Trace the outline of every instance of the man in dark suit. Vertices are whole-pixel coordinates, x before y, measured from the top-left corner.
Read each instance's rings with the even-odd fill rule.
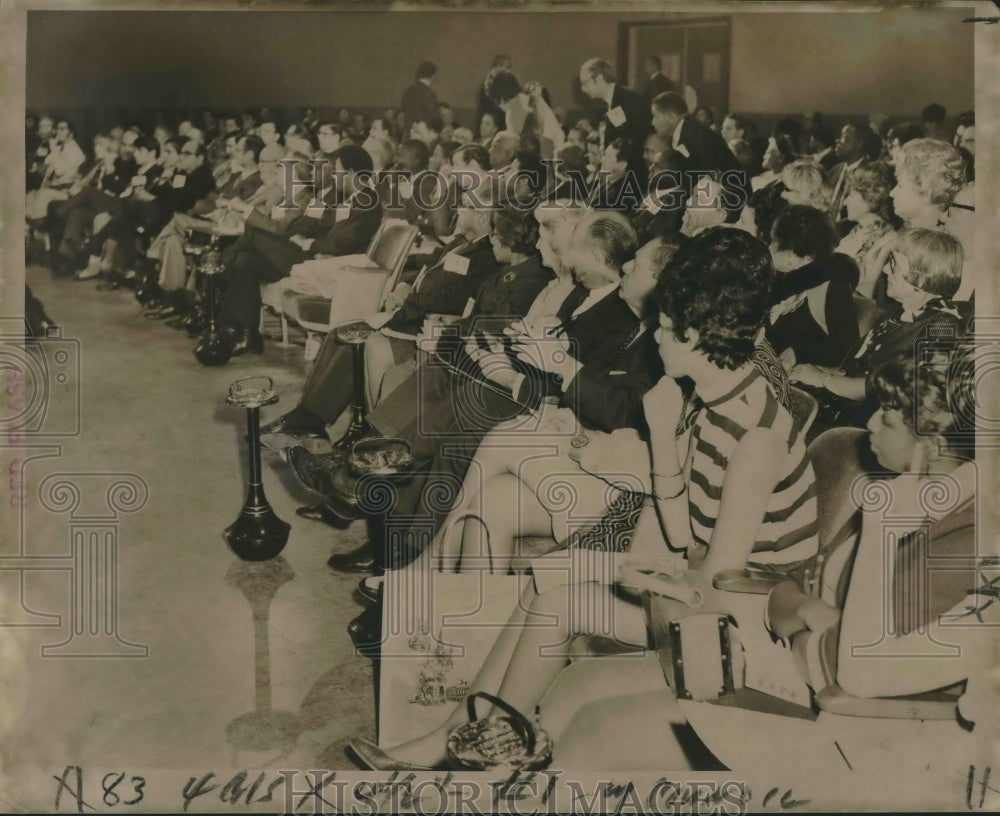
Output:
[[[488,210],[472,211],[458,222],[459,232],[441,251],[431,257],[414,282],[398,284],[388,298],[386,308],[395,312],[385,326],[392,332],[417,335],[428,314],[461,314],[469,298],[497,266],[488,237],[490,219]],[[325,339],[304,387],[301,400],[295,408],[262,428],[262,434],[280,434],[296,436],[325,436],[325,426],[333,423],[350,403],[352,396],[352,356],[350,347],[338,344],[331,333]],[[376,333],[370,336],[368,346],[380,343],[391,345],[405,342]]]
[[[404,93],[401,106],[405,115],[407,132],[417,122],[429,122],[437,118],[437,96],[431,86],[438,70],[433,62],[425,61],[416,68],[416,80]]]
[[[683,97],[675,92],[666,92],[656,97],[651,105],[652,125],[657,133],[670,139],[672,147],[687,159],[689,170],[693,174],[708,172],[716,174],[725,194],[725,205],[731,221],[735,220],[749,198],[751,190],[749,178],[723,137],[689,115],[687,104]]]
[[[605,125],[604,144],[609,144],[617,138],[630,138],[637,144],[642,144],[644,139],[652,129],[649,121],[648,106],[641,95],[616,83],[615,74],[610,64],[601,59],[589,59],[581,67],[579,77],[581,89],[587,96],[593,99],[603,101],[607,107],[603,120]]]
[[[847,182],[850,171],[877,158],[881,151],[881,140],[867,124],[859,123],[849,123],[843,127],[834,147],[834,153],[839,162],[830,169],[830,182],[833,189],[829,214],[836,220],[841,220],[844,200],[847,194]]]
[[[309,237],[292,223],[287,237],[254,227],[248,227],[243,237],[226,251],[224,268],[221,277],[227,286],[220,308],[221,321],[231,330],[235,355],[250,350],[259,354],[264,348],[257,328],[260,306],[260,284],[276,281],[288,276],[293,266],[317,255],[346,255],[364,252],[382,221],[382,205],[377,193],[367,182],[372,172],[371,158],[362,148],[349,144],[340,150],[335,167],[342,195],[342,202],[336,206],[333,224],[325,233]]]
[[[662,64],[659,56],[651,55],[643,59],[643,71],[649,77],[643,95],[648,106],[652,104],[652,100],[661,93],[675,90],[675,84],[662,73]]]

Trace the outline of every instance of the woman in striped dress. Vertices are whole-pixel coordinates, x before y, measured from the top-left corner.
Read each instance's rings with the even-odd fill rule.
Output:
[[[715,571],[744,567],[750,557],[769,562],[800,560],[816,552],[816,514],[814,477],[794,422],[754,364],[755,340],[767,314],[774,273],[768,247],[743,231],[718,227],[704,231],[681,248],[659,276],[654,295],[661,313],[657,339],[666,374],[643,400],[649,432],[648,446],[637,452],[634,473],[647,469],[652,492],[669,548],[688,552],[688,566],[699,569],[706,592]],[[600,574],[600,559],[571,559],[573,574],[553,586],[552,571],[537,569],[471,689],[494,692],[522,712],[531,712],[568,662],[565,646],[575,634],[610,633],[617,640],[642,646],[648,639],[640,606],[609,591],[615,575]],[[354,754],[363,765],[376,770],[426,768],[444,762],[449,731],[466,719],[461,705],[447,721],[429,734],[383,751],[363,738],[350,741]],[[633,552],[653,547],[664,557],[663,537],[637,537]],[[686,399],[677,381],[682,377],[694,382],[694,397]]]

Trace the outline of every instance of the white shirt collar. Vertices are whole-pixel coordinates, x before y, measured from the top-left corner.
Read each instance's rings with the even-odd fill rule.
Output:
[[[577,309],[572,313],[572,317],[576,317],[588,310],[594,305],[619,287],[621,281],[615,281],[597,289],[591,290],[587,296]]]
[[[680,144],[680,140],[682,128],[683,123],[687,117],[685,116],[679,121],[674,130],[672,140],[672,146],[676,149]]]
[[[611,83],[609,86],[606,97],[602,100],[607,104],[609,109],[612,107],[612,102],[616,85],[616,83]]]

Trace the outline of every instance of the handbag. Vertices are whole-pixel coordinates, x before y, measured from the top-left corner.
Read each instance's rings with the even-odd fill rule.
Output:
[[[496,696],[483,692],[477,692],[465,698],[469,721],[453,729],[448,738],[446,750],[448,767],[455,770],[492,771],[499,769],[507,773],[545,768],[551,761],[553,744],[548,734],[537,724],[538,708],[534,724],[512,706]],[[486,717],[481,719],[477,717],[476,700],[482,698],[503,710],[505,714]]]
[[[642,590],[641,596],[648,627],[665,676],[677,699],[702,701],[733,697],[737,688],[742,687],[742,648],[736,633],[735,620],[727,613],[706,608],[703,592],[693,583],[690,571],[674,577],[664,572],[660,563],[627,562],[620,567],[621,583]]]

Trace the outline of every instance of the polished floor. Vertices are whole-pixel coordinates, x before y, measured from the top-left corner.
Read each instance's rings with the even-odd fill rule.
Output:
[[[4,715],[0,720],[3,769],[9,782],[19,768],[57,771],[67,764],[108,768],[354,767],[343,750],[350,735],[375,736],[374,664],[355,653],[344,626],[362,609],[354,594],[357,577],[334,573],[324,564],[330,553],[355,547],[367,534],[361,521],[340,532],[296,516],[293,510],[310,499],[275,453],[263,453],[263,482],[276,514],[292,524],[287,546],[279,559],[254,566],[236,559],[221,533],[237,517],[245,496],[248,469],[244,411],[224,404],[231,381],[257,373],[272,377],[281,403],[261,410],[263,422],[296,404],[305,371],[302,349],[269,342],[264,356],[241,356],[225,367],[205,368],[192,355],[194,340],[145,317],[130,291],[98,292],[93,281],[54,280],[45,268],[28,267],[26,281],[79,353],[80,373],[51,386],[52,418],[71,423],[77,386],[82,399],[78,436],[35,436],[22,462],[26,492],[19,533],[3,543],[3,555],[22,557],[0,572],[4,619],[2,650]],[[9,515],[4,529],[19,528]]]

